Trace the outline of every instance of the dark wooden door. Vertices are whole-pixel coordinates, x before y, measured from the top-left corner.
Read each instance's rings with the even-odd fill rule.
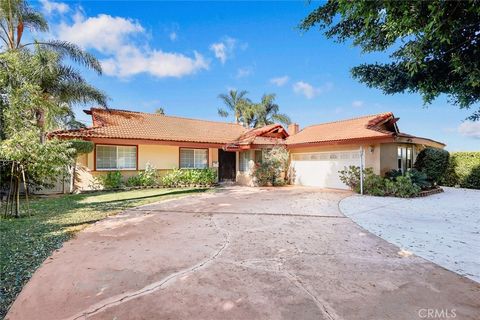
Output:
[[[225,180],[235,181],[236,175],[236,153],[234,152],[228,152],[221,149],[219,149],[219,181],[227,181]]]

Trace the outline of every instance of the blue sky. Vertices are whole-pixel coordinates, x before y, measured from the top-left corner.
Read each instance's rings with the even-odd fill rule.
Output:
[[[56,2],[43,0],[35,3],[45,14],[50,22],[50,34],[42,37],[55,37],[77,43],[97,56],[103,63],[105,74],[100,77],[91,72],[85,72],[85,76],[92,84],[105,91],[111,99],[110,107],[151,112],[157,107],[164,107],[166,114],[223,121],[216,113],[221,104],[217,96],[231,89],[248,90],[251,100],[259,100],[263,93],[275,93],[282,112],[286,113],[301,126],[387,111],[392,111],[400,119],[399,126],[401,131],[442,141],[450,151],[480,150],[480,123],[462,122],[470,113],[448,104],[446,97],[441,97],[426,109],[417,94],[384,95],[380,90],[371,89],[351,78],[349,68],[364,62],[385,61],[386,54],[364,54],[349,44],[339,44],[327,39],[317,29],[303,34],[295,25],[319,3],[293,2],[218,2],[102,1]],[[89,119],[78,106],[77,111],[78,118],[88,123]]]

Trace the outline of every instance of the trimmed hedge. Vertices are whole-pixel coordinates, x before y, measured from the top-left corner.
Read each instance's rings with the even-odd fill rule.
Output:
[[[448,165],[449,159],[449,155],[448,151],[442,149],[427,147],[421,151],[418,155],[414,165],[415,169],[422,172],[426,174],[428,181],[434,186],[438,184],[444,176]]]
[[[208,187],[214,185],[217,181],[217,170],[208,168],[206,169],[175,169],[172,171],[167,173],[162,179],[162,186],[171,188],[176,187]]]
[[[455,152],[450,155],[450,158],[446,172],[441,182],[446,186],[459,186],[465,188],[480,189],[480,152]]]

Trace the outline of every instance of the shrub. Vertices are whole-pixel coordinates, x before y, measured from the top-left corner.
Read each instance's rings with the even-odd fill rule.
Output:
[[[407,198],[415,196],[421,191],[421,188],[413,182],[411,178],[411,175],[408,171],[405,175],[397,177],[395,180],[394,185],[395,191],[392,195],[396,196],[397,197]]]
[[[156,168],[148,163],[147,163],[144,171],[140,171],[137,176],[133,176],[128,178],[125,184],[129,187],[136,187],[143,186],[145,187],[158,185],[158,174]]]
[[[102,185],[104,189],[117,189],[123,186],[123,179],[122,174],[118,171],[111,171],[106,174],[99,177],[100,184]]]
[[[429,181],[428,180],[427,175],[423,172],[416,170],[418,169],[412,168],[414,169],[411,169],[407,172],[409,175],[411,179],[412,183],[416,185],[422,189],[426,189],[430,187],[431,185]]]
[[[364,193],[367,194],[375,196],[382,196],[386,195],[385,190],[385,179],[382,177],[378,175],[374,174],[372,168],[366,168],[364,171]]]
[[[408,172],[404,175],[397,175],[394,177],[388,178],[384,178],[374,173],[372,168],[367,168],[363,170],[364,178],[364,185],[363,183],[364,194],[376,196],[412,197],[418,194],[421,190],[420,186],[415,183],[412,178],[415,174],[417,180],[421,182],[421,178],[426,176],[424,174],[417,171],[413,174]],[[351,166],[340,171],[340,180],[349,186],[354,191],[358,193],[360,192],[360,171],[359,167]]]
[[[288,165],[289,154],[285,147],[281,146],[276,146],[269,150],[264,152],[263,159],[261,163],[256,165],[253,174],[255,181],[258,185],[263,186],[270,184],[274,186],[277,185],[283,185],[287,182],[285,181],[286,175],[284,175]]]
[[[427,147],[420,152],[417,157],[414,167],[418,170],[425,173],[429,182],[433,185],[435,185],[441,180],[444,175],[446,171],[449,160],[449,155],[448,151],[442,149]]]
[[[441,182],[443,185],[450,186],[458,186],[466,188],[480,189],[480,152],[456,152],[451,154],[446,172]]]
[[[344,167],[344,170],[340,170],[339,172],[340,176],[340,180],[345,184],[352,190],[358,193],[360,192],[360,168],[356,166],[350,166],[348,167]]]
[[[211,186],[215,184],[217,180],[217,170],[206,168],[208,169],[175,169],[165,175],[162,179],[162,185],[165,187],[182,187],[205,186]]]
[[[258,185],[263,186],[270,184],[274,185],[275,183],[276,173],[276,169],[269,163],[265,161],[260,162],[262,163],[256,164],[256,165],[254,169],[253,174],[255,181]]]
[[[126,184],[127,187],[135,187],[142,186],[142,181],[139,175],[135,175],[137,176],[132,176],[127,179]]]
[[[393,169],[387,172],[386,171],[385,177],[389,179],[394,180],[399,176],[401,176],[403,175],[402,170]]]
[[[145,170],[139,173],[140,185],[143,186],[153,186],[157,184],[158,184],[158,175],[157,171],[155,167],[148,163],[147,162]]]

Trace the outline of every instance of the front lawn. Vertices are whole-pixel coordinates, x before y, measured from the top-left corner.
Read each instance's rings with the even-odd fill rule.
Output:
[[[53,251],[61,247],[63,242],[69,239],[76,232],[84,228],[90,224],[126,209],[137,206],[158,201],[205,191],[208,189],[146,189],[140,190],[113,192],[100,192],[89,194],[65,195],[47,198],[38,198],[30,201],[32,217],[24,216],[18,219],[0,219],[0,318],[4,317],[9,307],[34,272]],[[0,207],[2,215],[4,208]]]

